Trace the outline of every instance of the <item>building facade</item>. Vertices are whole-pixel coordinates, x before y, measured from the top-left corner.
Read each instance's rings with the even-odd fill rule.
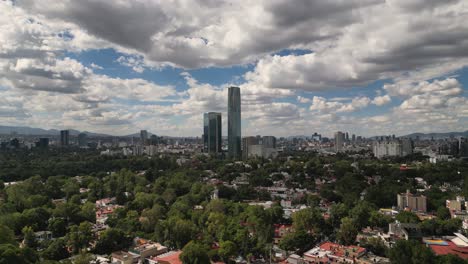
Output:
[[[80,133],[78,136],[78,145],[81,147],[86,147],[88,143],[87,138],[87,134],[85,133]]]
[[[426,196],[422,195],[416,195],[412,194],[408,189],[406,193],[397,194],[397,198],[398,208],[401,210],[410,209],[408,210],[419,212],[427,212],[427,201]]]
[[[147,130],[141,130],[140,133],[140,141],[141,145],[147,145],[148,139],[148,134]]]
[[[69,130],[61,130],[60,133],[60,145],[63,146],[68,146],[69,144]]]
[[[413,153],[413,147],[414,149],[413,141],[409,138],[404,138],[402,139],[387,139],[375,141],[373,145],[373,150],[374,156],[378,158],[394,156],[404,156],[409,155]]]
[[[242,139],[242,155],[243,159],[247,159],[249,155],[250,147],[250,146],[259,144],[258,143],[258,141],[256,137],[250,136],[251,137],[246,137]]]
[[[222,150],[222,122],[221,113],[211,112],[204,114],[204,133],[203,137],[204,141],[204,151],[208,153],[220,153]]]
[[[335,151],[338,152],[339,152],[343,150],[343,146],[345,141],[345,134],[343,132],[339,131],[335,133],[334,137],[335,143],[334,141]]]
[[[241,108],[240,87],[229,87],[228,92],[228,154],[230,158],[237,159],[241,159]]]
[[[276,148],[276,138],[273,136],[263,136],[262,141],[262,145],[266,148]]]

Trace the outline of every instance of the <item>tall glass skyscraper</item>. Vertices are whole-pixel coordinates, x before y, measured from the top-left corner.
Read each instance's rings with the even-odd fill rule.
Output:
[[[69,144],[69,130],[61,130],[60,133],[61,138],[60,139],[60,145],[63,146],[68,146]]]
[[[230,158],[241,159],[241,112],[240,87],[229,87],[228,92],[228,153]]]
[[[204,114],[204,132],[203,136],[204,146],[204,152],[211,153],[220,153],[222,149],[221,150],[222,144],[222,124],[221,113],[211,112]]]

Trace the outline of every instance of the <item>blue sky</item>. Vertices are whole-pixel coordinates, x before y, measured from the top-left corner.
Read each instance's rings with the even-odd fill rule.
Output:
[[[468,32],[466,7],[462,1],[439,2],[391,0],[384,2],[375,0],[342,2],[337,0],[322,2],[304,0],[297,3],[286,1],[254,1],[209,3],[197,1],[180,1],[166,2],[146,0],[135,2],[114,2],[96,0],[84,2],[69,0],[63,5],[57,0],[19,2],[7,1],[0,2],[0,10],[5,15],[0,18],[0,69],[0,123],[4,125],[23,125],[58,129],[69,128],[123,135],[146,129],[159,135],[200,136],[203,111],[220,111],[225,125],[227,87],[233,85],[241,87],[242,103],[243,135],[306,135],[317,132],[330,136],[338,130],[366,136],[389,134],[403,135],[414,132],[441,132],[466,130],[468,113],[466,90],[468,83],[468,39],[462,32]]]

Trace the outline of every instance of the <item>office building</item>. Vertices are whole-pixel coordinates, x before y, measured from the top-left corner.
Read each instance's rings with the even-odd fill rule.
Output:
[[[158,137],[155,135],[151,135],[149,142],[150,142],[150,145],[157,145],[158,143]]]
[[[241,108],[240,87],[229,87],[228,92],[228,154],[230,158],[237,159],[241,159]]]
[[[69,130],[61,130],[60,133],[60,145],[63,146],[68,146],[69,144]]]
[[[352,142],[356,142],[356,135],[354,134],[352,134]]]
[[[322,137],[320,133],[319,135],[316,131],[312,136],[312,140],[317,142],[321,142],[322,141]]]
[[[148,139],[148,134],[147,130],[141,130],[140,133],[140,144],[143,145],[147,145]]]
[[[373,150],[374,156],[378,158],[394,156],[402,156],[402,146],[401,142],[394,140],[380,140],[382,141],[378,141],[374,142],[373,146]]]
[[[256,157],[269,158],[273,158],[277,157],[278,153],[277,149],[275,148],[269,148],[262,144],[258,144],[256,145],[250,145],[248,149],[248,157]]]
[[[403,138],[400,140],[402,147],[401,146],[402,152],[402,156],[405,156],[413,154],[414,145],[413,142],[410,138]]]
[[[204,133],[203,137],[204,141],[204,151],[208,153],[221,153],[222,149],[222,122],[221,113],[211,112],[204,114]]]
[[[468,139],[466,138],[461,137],[460,139],[459,137],[459,156],[462,157],[468,157]]]
[[[373,150],[374,156],[378,158],[395,156],[398,157],[409,155],[413,153],[414,144],[412,140],[408,138],[398,139],[390,139],[386,138],[378,141],[374,142],[373,146]]]
[[[81,147],[86,147],[88,143],[87,140],[87,134],[85,133],[80,133],[78,136],[78,145]]]
[[[243,159],[247,159],[249,155],[249,151],[251,146],[254,145],[258,145],[258,140],[256,137],[250,136],[251,137],[246,137],[242,139],[242,155]]]
[[[427,212],[427,201],[426,196],[422,195],[416,195],[412,194],[408,189],[406,193],[397,194],[397,198],[398,208],[401,210],[409,209],[409,210],[417,212]]]
[[[39,138],[39,140],[40,141],[36,142],[36,147],[41,148],[48,148],[49,144],[49,138]]]
[[[343,150],[343,146],[345,141],[345,134],[343,132],[339,131],[337,132],[336,132],[334,136],[335,144],[335,151],[337,152],[341,152]]]
[[[267,148],[276,148],[276,138],[273,136],[266,136],[262,137],[262,145],[266,147]]]

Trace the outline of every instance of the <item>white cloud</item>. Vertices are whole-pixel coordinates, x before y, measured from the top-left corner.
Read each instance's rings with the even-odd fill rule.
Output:
[[[388,95],[382,95],[384,96],[379,96],[375,97],[372,101],[372,104],[374,104],[378,106],[382,106],[387,104],[391,102],[391,97]]]

